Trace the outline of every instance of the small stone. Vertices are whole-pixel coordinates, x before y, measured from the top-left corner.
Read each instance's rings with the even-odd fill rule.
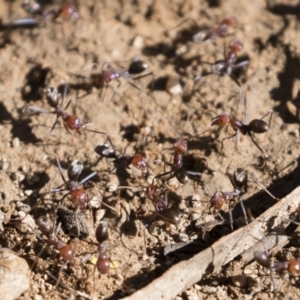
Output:
[[[173,95],[177,95],[181,93],[182,91],[182,87],[179,81],[179,78],[174,76],[170,76],[168,80],[166,85],[166,89],[169,93]]]
[[[32,195],[33,191],[34,190],[25,190],[24,192],[26,196],[28,196]]]
[[[189,241],[189,239],[188,235],[184,233],[180,233],[179,236],[179,241],[185,243]]]
[[[27,262],[22,258],[18,257],[14,252],[6,248],[2,248],[0,251],[0,294],[2,300],[13,300],[19,298],[25,291],[29,289],[30,285],[30,279],[29,277],[30,273],[30,269]]]
[[[31,215],[30,215],[23,211],[19,211],[18,214],[19,218],[21,221],[21,230],[22,232],[31,231],[35,228],[35,222]]]
[[[144,38],[142,36],[138,35],[134,38],[134,39],[132,43],[132,46],[138,49],[142,49],[144,45]]]
[[[20,142],[18,137],[15,137],[12,142],[13,149],[14,148],[18,148],[20,146]]]

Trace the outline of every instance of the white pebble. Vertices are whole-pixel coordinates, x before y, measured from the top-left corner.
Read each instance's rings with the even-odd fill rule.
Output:
[[[2,300],[13,300],[19,298],[25,291],[29,289],[30,285],[30,280],[29,276],[30,274],[30,270],[28,264],[25,259],[18,257],[12,250],[3,247],[0,251],[0,294]]]

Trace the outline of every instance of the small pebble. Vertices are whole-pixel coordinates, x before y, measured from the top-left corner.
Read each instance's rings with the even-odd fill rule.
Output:
[[[138,35],[134,38],[134,39],[132,43],[132,46],[138,49],[142,49],[144,45],[144,38],[142,36]]]
[[[18,137],[15,137],[12,142],[13,149],[14,148],[18,148],[20,146],[20,142]]]
[[[0,251],[0,295],[1,300],[13,300],[19,298],[25,291],[29,289],[30,285],[30,280],[29,276],[30,274],[30,270],[28,264],[25,259],[18,257],[12,250],[3,247]]]
[[[179,78],[174,76],[170,76],[168,80],[166,85],[166,89],[169,93],[173,95],[177,95],[181,93],[182,92],[182,88],[180,82],[179,83]]]

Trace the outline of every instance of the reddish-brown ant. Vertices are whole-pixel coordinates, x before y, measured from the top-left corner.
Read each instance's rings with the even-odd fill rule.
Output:
[[[219,26],[214,29],[202,30],[194,35],[193,36],[193,41],[196,43],[201,43],[209,39],[213,44],[216,44],[216,39],[219,37],[224,37],[228,36],[227,31],[230,26],[235,27],[237,23],[237,21],[235,17],[227,17],[223,19],[219,25]]]
[[[199,75],[194,78],[195,82],[200,80],[202,77],[213,74],[222,75],[226,74],[232,79],[233,79],[238,86],[241,87],[241,83],[239,81],[235,76],[233,73],[233,71],[240,68],[245,67],[249,64],[249,61],[247,60],[237,63],[236,63],[238,52],[242,51],[243,45],[239,40],[233,40],[229,45],[229,50],[230,50],[228,54],[223,61],[212,63],[206,62],[202,62],[211,65],[211,72],[209,72],[205,74]]]
[[[137,169],[141,171],[143,176],[146,177],[148,173],[148,169],[149,167],[146,159],[143,155],[139,154],[131,155],[116,154],[116,151],[110,138],[109,135],[106,134],[108,140],[110,144],[110,145],[105,144],[96,146],[94,150],[98,155],[105,158],[114,159],[113,163],[114,162],[116,166],[111,172],[113,172],[119,166],[123,164],[127,166],[131,165]]]
[[[66,19],[76,20],[79,18],[79,14],[77,8],[71,4],[65,3],[55,8],[42,10],[44,9],[42,7],[39,3],[31,1],[23,1],[22,6],[23,9],[28,13],[34,15],[40,15],[40,19],[31,19],[37,23],[41,22],[43,20],[55,20],[60,16],[61,16]],[[27,19],[22,19],[25,20]]]
[[[105,274],[109,272],[110,268],[110,260],[107,256],[106,251],[106,247],[105,242],[108,238],[109,234],[108,233],[108,226],[106,222],[102,221],[97,227],[95,235],[98,243],[98,251],[99,253],[98,258],[96,264],[97,270],[98,270],[100,274]]]
[[[212,43],[216,45],[216,41],[218,37],[225,37],[229,35],[227,31],[229,27],[235,27],[237,23],[237,21],[235,17],[231,16],[232,17],[225,17],[216,28],[212,29],[207,29],[201,30],[195,33],[192,37],[193,42],[197,43],[201,43],[207,41],[205,40],[210,40]],[[196,28],[201,28],[193,18],[187,18],[174,28],[173,29],[177,28],[187,21],[193,21],[193,24],[194,22]]]
[[[57,238],[57,235],[61,225],[60,222],[56,229],[55,228],[52,221],[51,221],[49,217],[44,216],[40,216],[42,217],[39,217],[37,222],[39,230],[46,236],[46,239],[42,239],[39,235],[36,235],[46,243],[51,246],[56,250],[58,251],[61,258],[65,263],[66,264],[73,265],[75,261],[75,252],[70,245],[63,242]],[[44,244],[38,256],[40,256],[44,250],[46,246],[46,244]],[[60,268],[59,275],[57,279],[56,286],[59,284],[60,274],[62,268]],[[35,263],[34,263],[31,269],[35,268]]]
[[[167,191],[163,189],[157,185],[151,184],[146,189],[146,193],[148,197],[151,201],[158,215],[166,222],[171,224],[178,225],[180,221],[180,219],[178,213],[173,209],[168,207]],[[161,198],[162,193],[165,193],[165,199]]]
[[[50,190],[50,193],[58,193],[64,191],[68,191],[60,200],[61,203],[69,194],[73,202],[77,206],[76,215],[79,209],[83,209],[86,208],[89,202],[89,198],[87,192],[85,188],[83,188],[83,184],[88,181],[98,173],[94,172],[87,176],[85,178],[78,182],[78,179],[82,171],[83,167],[83,163],[77,160],[73,161],[70,165],[67,172],[68,176],[68,180],[66,180],[63,174],[60,162],[58,158],[56,159],[60,174],[64,182],[60,187]],[[77,214],[77,223],[78,237],[80,234],[80,228]],[[90,185],[89,187],[94,187],[94,185]]]
[[[277,289],[276,283],[274,278],[273,275],[276,271],[281,277],[285,272],[287,272],[291,274],[299,275],[300,273],[300,261],[294,258],[288,261],[280,262],[274,262],[272,261],[267,253],[262,251],[254,251],[254,259],[262,266],[266,269],[270,270],[271,274],[272,281],[274,286],[274,291],[278,290]],[[263,278],[260,284],[261,284],[264,279],[265,278]]]
[[[158,216],[162,218],[166,223],[177,225],[180,221],[179,215],[178,214],[173,208],[169,208],[168,205],[169,205],[167,195],[168,194],[167,190],[155,184],[150,184],[147,186],[136,187],[130,186],[119,186],[118,189],[126,189],[145,188],[147,197],[150,199]],[[164,193],[165,197],[163,199],[162,195]]]
[[[72,100],[69,101],[64,109],[62,107],[65,97],[66,99],[67,86],[67,82],[65,85],[64,95],[62,100],[61,105],[59,105],[60,95],[57,89],[49,86],[46,90],[46,99],[48,103],[55,110],[51,111],[42,109],[32,106],[29,106],[28,109],[30,112],[37,113],[44,113],[53,114],[57,115],[56,119],[52,127],[50,132],[52,132],[56,125],[60,117],[62,118],[64,126],[69,133],[71,130],[77,132],[75,133],[81,134],[81,131],[88,131],[101,134],[105,134],[105,133],[98,131],[85,128],[87,124],[83,123],[83,122],[76,114],[70,115],[66,110],[69,106]]]
[[[235,136],[240,132],[244,135],[248,135],[257,148],[261,151],[264,156],[266,156],[264,152],[255,140],[252,134],[259,134],[267,132],[270,128],[271,121],[273,112],[273,110],[269,110],[262,118],[252,120],[249,124],[245,124],[240,121],[228,113],[225,112],[213,118],[212,121],[208,127],[214,126],[215,125],[223,127],[230,125],[235,132],[235,133],[224,138],[221,140],[229,139]],[[269,125],[263,119],[267,117],[270,114]],[[200,133],[201,134],[211,129],[207,129]]]
[[[230,163],[226,170],[226,174],[229,178],[234,189],[233,191],[229,192],[225,192],[221,191],[217,192],[211,197],[210,202],[210,209],[212,209],[214,214],[219,213],[219,212],[225,203],[229,203],[229,208],[230,226],[233,231],[233,223],[232,210],[237,201],[239,201],[243,212],[246,224],[248,224],[248,220],[246,212],[241,196],[247,192],[248,182],[248,177],[274,199],[277,200],[275,196],[274,196],[259,182],[252,176],[244,171],[244,169],[240,168],[235,169],[232,175],[228,172]]]
[[[118,87],[122,84],[119,80],[121,78],[125,79],[127,82],[135,88],[139,90],[141,89],[131,81],[143,78],[148,76],[151,75],[153,76],[153,72],[141,75],[137,77],[132,77],[132,74],[139,74],[146,70],[149,66],[143,61],[133,61],[130,65],[128,70],[118,71],[116,70],[107,63],[104,63],[100,73],[94,74],[91,76],[91,80],[90,85],[100,89],[109,85],[110,82],[115,80],[119,82]],[[108,68],[104,68],[105,65],[108,65]]]
[[[74,264],[75,258],[75,253],[71,246],[59,240],[58,240],[56,236],[60,228],[60,223],[58,226],[56,230],[56,232],[54,232],[54,227],[51,220],[48,217],[44,216],[40,216],[38,220],[38,224],[39,230],[48,238],[44,241],[46,242],[50,245],[54,247],[58,252],[59,250],[60,257],[68,264]]]
[[[176,178],[180,183],[185,184],[187,183],[189,178],[190,178],[196,181],[201,182],[200,180],[195,178],[202,176],[200,172],[190,171],[186,170],[183,166],[183,158],[186,153],[188,148],[187,144],[189,140],[180,138],[178,139],[177,139],[173,145],[174,152],[173,163],[168,165],[172,166],[171,167],[171,170],[155,176],[155,178],[157,178],[162,177],[166,175],[171,174],[168,180],[174,177],[176,177]]]

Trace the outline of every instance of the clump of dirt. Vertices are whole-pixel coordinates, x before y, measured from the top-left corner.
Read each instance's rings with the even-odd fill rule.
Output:
[[[21,1],[4,2],[0,13],[1,23],[1,84],[0,121],[1,141],[0,145],[1,215],[1,246],[13,250],[33,267],[30,274],[31,288],[20,298],[45,299],[60,299],[74,295],[85,298],[120,299],[145,286],[179,261],[186,259],[231,231],[229,222],[228,209],[223,207],[221,213],[225,222],[208,210],[209,192],[234,190],[226,173],[228,165],[230,174],[238,167],[244,169],[280,199],[299,185],[299,45],[298,41],[299,3],[255,0],[249,3],[238,1],[153,1],[132,2],[96,1],[86,0],[77,7],[81,18],[74,21],[59,17],[54,20],[37,16],[38,26],[22,26],[12,25],[16,19],[31,17],[21,7]],[[215,127],[190,141],[182,164],[187,170],[202,174],[185,184],[181,184],[175,179],[168,182],[168,206],[181,217],[179,224],[167,224],[165,217],[153,221],[156,211],[144,190],[156,176],[171,168],[165,162],[172,164],[174,153],[173,144],[177,138],[188,138],[206,129],[216,115],[227,112],[244,122],[245,106],[242,100],[238,106],[240,89],[231,76],[214,74],[202,77],[196,83],[194,78],[210,71],[209,63],[224,60],[224,50],[228,52],[228,45],[234,38],[244,43],[237,62],[249,60],[249,65],[236,75],[246,97],[248,121],[262,118],[270,109],[274,111],[268,132],[255,135],[254,139],[265,154],[266,160],[263,168],[264,156],[249,136],[240,134],[237,148],[234,139],[221,140],[233,131],[219,130]],[[231,278],[237,275],[244,274],[259,281],[263,274],[256,261],[246,267],[238,258],[225,266],[221,274],[212,274],[177,297],[187,299],[243,298],[250,295],[256,283],[240,287],[233,286]],[[67,191],[50,195],[48,191],[62,186],[63,182],[57,163],[57,157],[61,163],[63,175],[67,179],[66,170],[72,161],[79,160],[85,164],[79,181],[95,171],[86,191],[92,200],[91,208],[78,211],[68,195],[60,201]],[[71,245],[76,253],[75,265],[63,266],[55,250],[47,246],[40,256],[40,251],[46,243],[36,224],[38,218],[45,214],[53,218],[56,206],[70,213],[65,224],[65,213],[57,220],[64,223],[56,238]],[[44,95],[45,89],[50,86],[57,88],[62,95],[66,89],[65,106],[72,100],[65,111],[80,116],[90,131],[72,134],[65,129],[61,119],[51,132],[56,117],[52,114],[30,114],[29,105],[44,110],[50,109]],[[94,131],[108,133],[117,154],[141,154],[147,158],[150,174],[148,181],[133,167],[126,168],[123,164],[114,170],[113,159],[103,159],[94,150],[97,146],[110,143],[106,135]],[[109,235],[106,244],[111,269],[109,274],[98,275],[95,265],[98,253],[94,230],[102,219],[108,223]],[[250,181],[247,193],[243,196],[244,204],[256,218],[276,202]],[[216,39],[216,45],[209,40],[202,43],[193,43],[192,36],[201,29],[216,28],[223,18],[232,16],[237,19],[237,26],[229,28],[228,35]],[[134,59],[145,61],[149,65],[148,76],[127,81],[125,71]],[[297,280],[286,281],[277,279],[278,294],[293,299],[300,293]],[[102,88],[94,75],[100,72],[109,65],[123,75]],[[202,246],[164,256],[164,248],[172,244],[186,243],[197,240]],[[299,256],[297,248],[290,243],[275,256],[279,262]],[[254,296],[260,299],[272,297],[272,280],[268,277]],[[236,220],[244,215],[238,205],[233,210],[234,227],[239,225]],[[45,9],[60,7],[58,1],[47,1]],[[20,215],[25,211],[31,218],[26,226]],[[290,225],[285,234],[292,235],[296,228]],[[79,222],[82,235],[76,236],[76,229]]]

